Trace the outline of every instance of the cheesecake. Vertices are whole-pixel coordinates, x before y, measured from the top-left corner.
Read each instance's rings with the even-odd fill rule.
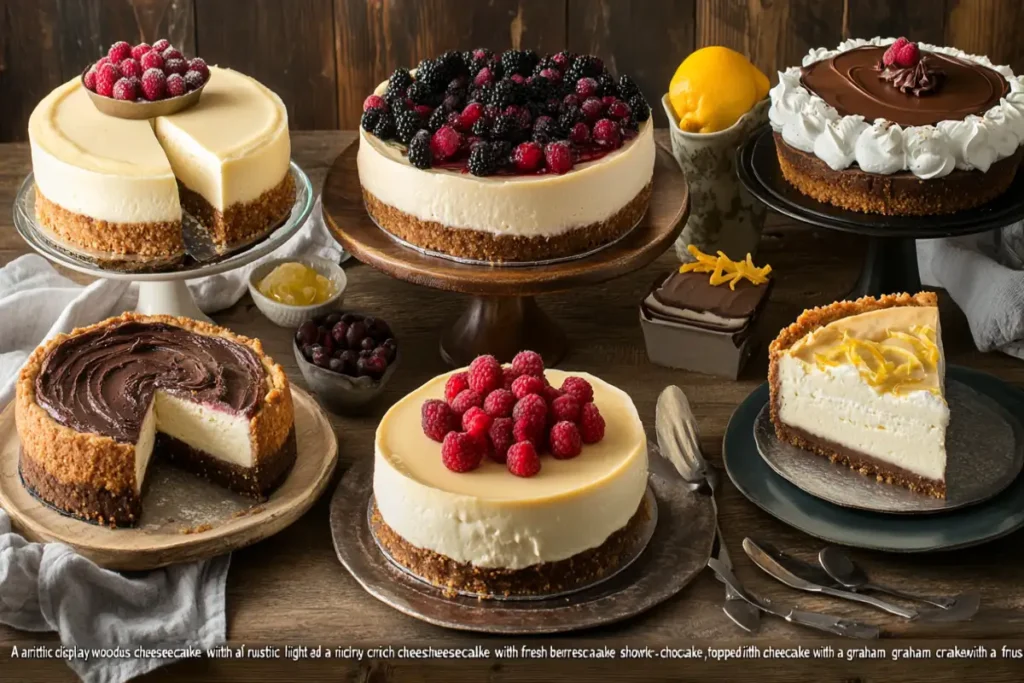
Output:
[[[283,481],[297,456],[291,390],[281,367],[265,354],[259,341],[236,335],[223,328],[183,318],[126,314],[56,337],[37,348],[23,368],[17,384],[16,419],[21,446],[19,469],[24,485],[38,498],[64,514],[108,526],[133,526],[141,519],[146,475],[153,457],[163,457],[230,490],[260,499]]]
[[[805,311],[772,342],[769,353],[770,416],[779,439],[883,481],[936,497],[946,497],[946,434],[950,413],[944,394],[944,360],[936,296],[932,293],[889,295],[840,302]]]

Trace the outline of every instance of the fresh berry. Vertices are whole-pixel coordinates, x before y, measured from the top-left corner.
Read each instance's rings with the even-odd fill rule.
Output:
[[[520,477],[528,478],[537,474],[541,468],[541,462],[539,457],[533,444],[528,441],[517,443],[508,448],[506,459],[507,469],[513,474]]]
[[[501,388],[503,379],[501,365],[494,356],[482,355],[475,358],[471,363],[468,370],[468,382],[471,389],[484,396],[497,389]]]
[[[87,71],[83,79],[84,84],[86,88],[92,91],[96,91],[96,85],[97,71],[95,66]]]
[[[493,72],[487,67],[482,67],[476,75],[473,80],[474,85],[479,88],[489,84],[493,82],[494,78]]]
[[[173,47],[169,47],[160,53],[166,62],[174,59],[183,59],[183,54],[177,49]]]
[[[507,157],[507,153],[501,144],[482,141],[472,147],[466,168],[474,175],[479,176],[487,176],[495,174]]]
[[[538,75],[541,77],[553,82],[558,83],[562,81],[562,73],[557,69],[551,68],[547,68],[542,70]]]
[[[161,53],[170,47],[171,47],[169,40],[165,39],[160,39],[152,44],[152,50]]]
[[[360,358],[357,362],[357,376],[368,376],[374,380],[378,380],[383,376],[387,369],[387,363],[381,356],[372,354],[371,351],[369,356],[365,358]]]
[[[164,66],[164,60],[160,53],[156,51],[153,51],[143,54],[139,61],[141,66],[144,71],[154,68],[162,70]]]
[[[542,395],[550,406],[556,400],[564,395],[560,389],[553,387],[549,385],[545,385]]]
[[[542,146],[536,142],[523,142],[514,149],[513,156],[513,161],[517,170],[523,173],[531,173],[537,170],[542,164],[544,160],[544,155]]]
[[[506,417],[510,417],[517,399],[514,394],[509,390],[502,388],[490,392],[486,397],[483,404],[483,409],[491,416],[495,418]]]
[[[513,418],[517,420],[525,416],[531,416],[538,417],[542,419],[546,418],[548,409],[545,399],[537,394],[528,394],[519,399],[513,410]]]
[[[589,77],[585,77],[577,80],[575,89],[577,95],[582,98],[588,98],[597,94],[598,90],[598,82],[593,78]]]
[[[641,94],[629,100],[629,105],[635,120],[641,122],[647,121],[650,117],[650,108],[646,101]]]
[[[420,130],[414,135],[409,144],[408,157],[413,166],[422,169],[427,169],[431,167],[433,162],[433,156],[430,143],[431,139],[430,131],[424,130]]]
[[[532,442],[535,446],[539,446],[543,440],[546,423],[546,419],[542,416],[532,415],[528,415],[520,418],[514,418],[513,431],[513,437],[516,442],[528,441]]]
[[[612,149],[617,149],[622,143],[620,130],[617,124],[609,119],[600,119],[594,124],[593,131],[593,137],[595,142],[600,146]]]
[[[440,400],[432,399],[424,402],[421,411],[421,423],[424,434],[437,442],[442,442],[446,434],[454,429],[457,422],[454,413],[448,404]]]
[[[462,136],[452,127],[445,125],[438,129],[434,134],[431,140],[430,146],[434,159],[442,161],[450,158],[456,155],[463,141]]]
[[[188,65],[185,60],[179,58],[169,59],[165,58],[163,71],[168,75],[172,73],[175,73],[183,75],[188,71]]]
[[[119,70],[123,77],[134,78],[141,78],[143,71],[139,62],[130,57],[121,62],[119,65]]]
[[[388,109],[388,105],[382,96],[372,94],[364,100],[363,107],[364,112],[369,109],[379,109],[384,110]]]
[[[492,449],[489,452],[492,458],[499,462],[505,462],[508,449],[515,443],[513,433],[514,421],[509,417],[498,417],[493,420],[488,430],[488,435]]]
[[[188,65],[188,71],[196,71],[206,80],[208,79],[210,74],[208,64],[199,56],[187,61]]]
[[[569,138],[574,144],[583,145],[590,141],[591,135],[590,127],[586,123],[581,121],[573,125],[569,134]]]
[[[132,55],[132,47],[126,41],[117,41],[108,49],[108,57],[112,63],[119,64],[124,60],[130,58]]]
[[[450,403],[452,410],[460,417],[472,407],[481,407],[483,400],[480,394],[470,389],[468,389],[459,393]]]
[[[183,79],[189,91],[195,90],[203,86],[205,80],[199,72],[189,70],[185,73]]]
[[[594,394],[592,386],[585,380],[579,377],[571,376],[565,379],[561,388],[562,392],[574,396],[582,405],[593,401]]]
[[[101,65],[96,76],[96,92],[100,95],[107,97],[111,97],[113,93],[113,88],[119,77],[118,69],[109,63]]]
[[[616,119],[623,119],[627,118],[631,115],[631,111],[628,105],[624,102],[620,100],[615,100],[608,108],[608,115]]]
[[[390,113],[386,111],[379,110],[379,117],[372,131],[374,135],[381,139],[387,139],[395,135],[396,129],[394,119]],[[370,112],[364,112],[365,115]]]
[[[468,373],[464,372],[459,372],[450,376],[445,385],[445,398],[451,404],[459,394],[469,388],[468,377]]]
[[[469,434],[452,431],[444,437],[441,450],[443,464],[450,470],[456,472],[467,472],[479,467],[483,454],[477,442]]]
[[[568,421],[559,421],[551,428],[549,436],[549,444],[552,456],[558,459],[569,459],[578,456],[582,449],[582,441],[580,433],[576,425]]]
[[[155,68],[151,68],[144,72],[142,79],[142,89],[144,97],[149,101],[153,101],[163,99],[166,93],[166,77],[163,72]]]
[[[601,99],[594,97],[590,97],[585,100],[581,106],[582,114],[589,120],[595,120],[604,112],[605,106]]]
[[[131,52],[130,54],[133,59],[139,61],[143,55],[151,51],[152,47],[148,43],[143,42],[131,48]]]
[[[517,353],[512,362],[511,369],[517,376],[522,375],[528,375],[540,378],[543,377],[544,369],[544,363],[542,358],[537,352],[527,350]]]
[[[581,407],[580,428],[581,437],[584,443],[589,444],[597,443],[603,439],[605,432],[605,422],[598,409],[594,403],[586,403]]]
[[[137,98],[136,79],[123,77],[115,83],[112,91],[112,95],[114,99],[126,101],[133,101]]]
[[[522,399],[529,395],[538,395],[542,394],[544,387],[543,381],[537,376],[523,374],[512,382],[511,390],[516,399]]]
[[[920,52],[917,44],[913,42],[908,42],[896,50],[894,57],[896,66],[907,68],[916,66],[920,60]]]
[[[177,97],[186,94],[188,90],[188,87],[184,78],[178,74],[172,74],[167,77],[166,84],[167,93],[169,97]]]
[[[574,164],[572,155],[572,151],[568,143],[563,141],[548,143],[545,148],[545,157],[548,169],[557,174],[563,174],[571,170]]]
[[[461,423],[463,430],[470,434],[477,435],[486,434],[491,425],[493,418],[481,408],[477,407],[471,407],[463,414]]]
[[[884,66],[892,66],[896,64],[896,53],[910,42],[904,37],[899,37],[883,54],[882,60]]]
[[[533,140],[542,144],[545,144],[556,139],[558,133],[555,122],[550,116],[543,115],[537,117],[534,121],[532,135]]]
[[[555,421],[567,421],[575,423],[579,422],[581,414],[581,404],[573,395],[561,395],[550,403],[552,416]]]
[[[484,106],[477,102],[472,102],[465,107],[459,116],[458,123],[458,127],[465,131],[471,130],[473,126],[484,114]]]
[[[637,97],[643,97],[639,87],[633,80],[632,78],[624,74],[619,79],[617,86],[620,96],[624,101],[629,101]]]
[[[395,115],[395,123],[398,140],[404,144],[410,144],[413,137],[422,128],[420,117],[411,111],[403,111]]]
[[[94,63],[93,68],[98,70],[101,66],[105,64],[110,63],[109,57],[105,56],[102,56]]]
[[[510,391],[513,381],[519,376],[512,367],[503,367],[503,388]]]

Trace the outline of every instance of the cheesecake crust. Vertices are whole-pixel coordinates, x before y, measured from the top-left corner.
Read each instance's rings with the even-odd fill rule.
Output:
[[[374,502],[371,517],[371,530],[378,541],[399,564],[441,589],[447,597],[454,597],[461,592],[475,593],[484,598],[554,594],[568,591],[582,584],[595,581],[614,572],[625,562],[651,513],[644,498],[631,518],[624,527],[615,532],[601,545],[560,561],[543,563],[517,570],[477,567],[411,544],[387,525]]]
[[[49,352],[71,337],[129,322],[162,323],[179,327],[202,335],[222,337],[252,349],[264,366],[266,387],[262,405],[249,422],[254,461],[253,472],[248,476],[260,482],[260,472],[275,473],[286,472],[295,458],[295,450],[287,448],[288,439],[294,440],[294,415],[290,386],[282,368],[264,353],[261,341],[235,334],[222,327],[181,317],[127,313],[57,337],[36,348],[18,378],[15,414],[18,432],[21,441],[20,470],[26,487],[49,504],[75,517],[112,526],[133,525],[138,522],[141,507],[137,500],[142,482],[136,482],[134,445],[116,442],[113,438],[95,433],[79,432],[57,422],[36,400],[35,383]]]
[[[996,198],[1008,189],[1024,156],[1024,148],[1020,148],[1012,155],[993,163],[987,172],[956,170],[944,177],[924,180],[906,171],[888,175],[868,173],[854,167],[836,171],[816,156],[789,146],[777,131],[773,135],[780,165],[784,178],[801,193],[820,201],[853,211],[875,214],[917,216],[948,214],[980,206]]]
[[[263,238],[287,217],[295,201],[296,187],[290,169],[278,184],[252,201],[232,204],[223,211],[214,208],[204,197],[178,182],[179,194],[184,209],[198,220],[210,232],[213,242],[221,249],[230,250],[253,243]]]
[[[364,188],[362,192],[368,213],[382,229],[415,246],[461,258],[497,263],[524,261],[538,261],[569,256],[587,252],[614,241],[629,232],[640,220],[646,212],[650,199],[652,184],[648,183],[632,200],[604,221],[576,228],[552,237],[529,237],[494,234],[478,230],[450,227],[434,221],[424,221],[383,202]]]

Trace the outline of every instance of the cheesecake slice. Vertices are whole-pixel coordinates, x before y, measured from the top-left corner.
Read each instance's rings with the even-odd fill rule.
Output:
[[[839,302],[805,311],[770,344],[770,413],[778,438],[882,481],[943,499],[946,492],[946,433],[950,412],[944,396],[944,361],[936,296],[925,292],[914,295],[901,294]]]

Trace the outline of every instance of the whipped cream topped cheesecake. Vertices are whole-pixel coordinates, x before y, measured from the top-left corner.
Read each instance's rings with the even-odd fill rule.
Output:
[[[642,502],[647,484],[646,436],[634,405],[624,392],[588,374],[544,370],[536,354],[520,355],[512,366],[502,370],[491,357],[478,358],[470,368],[436,377],[395,404],[380,421],[375,442],[374,499],[374,533],[393,558],[419,576],[447,590],[488,595],[556,593],[615,571],[649,513]],[[486,364],[499,369],[489,380]],[[513,380],[514,368],[525,373]]]
[[[893,215],[928,215],[954,212],[987,203],[1007,190],[1024,155],[1024,80],[1008,67],[994,65],[987,57],[965,53],[961,50],[898,39],[846,40],[835,49],[814,49],[803,59],[803,65],[779,73],[779,83],[771,91],[770,118],[781,168],[786,179],[802,193],[847,209]]]
[[[219,327],[182,318],[125,314],[53,339],[36,349],[20,374],[17,389],[16,421],[21,444],[20,472],[25,485],[41,500],[69,515],[111,526],[136,525],[141,517],[144,480],[152,457],[162,456],[230,489],[260,499],[281,483],[297,457],[290,386],[281,368],[263,353],[261,342],[236,335]]]
[[[491,262],[544,260],[584,252],[611,242],[632,228],[647,210],[656,153],[649,107],[636,85],[627,75],[615,80],[597,57],[563,52],[542,57],[529,50],[510,50],[500,55],[481,49],[465,53],[448,52],[433,60],[425,60],[413,72],[400,68],[364,102],[357,165],[367,210],[380,227],[412,245],[452,256]]]
[[[950,412],[944,396],[944,361],[936,296],[932,292],[863,298],[804,311],[794,324],[783,330],[770,347],[770,411],[778,438],[884,481],[940,498],[946,497],[946,433]]]

